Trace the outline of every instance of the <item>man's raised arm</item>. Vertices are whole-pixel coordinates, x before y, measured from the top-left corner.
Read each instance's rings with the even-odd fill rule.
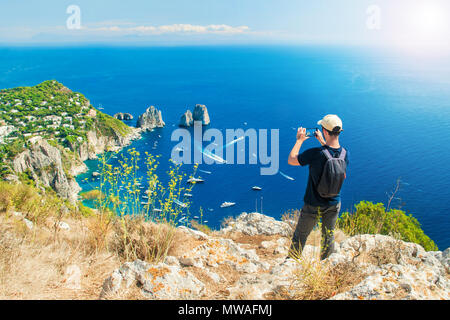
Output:
[[[297,132],[296,141],[296,142],[289,155],[288,162],[289,165],[295,166],[299,166],[300,164],[298,161],[298,155],[301,147],[304,141],[310,138],[306,136],[306,128],[304,128],[300,127]]]

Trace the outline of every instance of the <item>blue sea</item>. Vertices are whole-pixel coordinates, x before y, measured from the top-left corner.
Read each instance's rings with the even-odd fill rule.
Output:
[[[450,56],[409,56],[403,53],[355,48],[323,47],[224,47],[211,47],[142,47],[0,48],[0,88],[35,85],[45,80],[54,79],[75,91],[83,93],[94,106],[111,115],[117,112],[129,112],[136,117],[152,104],[161,110],[167,126],[146,134],[131,147],[160,155],[160,176],[167,170],[170,153],[176,142],[171,141],[171,135],[183,113],[197,104],[205,104],[208,108],[212,128],[223,130],[230,128],[280,129],[280,170],[295,180],[286,179],[283,175],[260,176],[260,165],[199,165],[213,174],[200,173],[205,182],[194,186],[191,213],[196,216],[201,206],[208,225],[216,229],[223,218],[258,209],[264,213],[279,219],[286,210],[302,207],[308,172],[306,168],[288,166],[287,157],[295,141],[295,127],[315,127],[318,120],[328,113],[338,114],[343,120],[344,131],[340,143],[350,151],[351,157],[345,184],[342,191],[342,209],[351,211],[360,200],[386,203],[399,178],[401,187],[390,206],[405,210],[417,218],[428,235],[443,249],[450,246],[450,81]],[[319,145],[315,139],[309,139],[303,144],[304,149]],[[223,201],[236,202],[234,207],[219,208]],[[81,181],[87,175],[81,175],[78,180],[85,190],[91,187]],[[262,191],[256,192],[250,189],[255,185],[262,187]],[[183,169],[189,173],[193,165],[186,165]],[[94,170],[96,162],[88,161],[88,165]],[[154,141],[158,141],[157,148],[153,150]],[[134,126],[135,120],[127,123]]]

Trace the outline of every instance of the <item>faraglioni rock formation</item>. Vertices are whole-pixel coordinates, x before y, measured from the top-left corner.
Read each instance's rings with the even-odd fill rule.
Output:
[[[132,120],[133,118],[133,116],[129,113],[116,113],[113,117],[119,120]]]
[[[165,123],[162,118],[162,114],[160,110],[157,109],[153,106],[149,106],[151,107],[147,108],[146,112],[139,116],[136,126],[144,131],[151,130],[155,128],[156,127],[164,127]]]
[[[179,126],[184,127],[189,127],[193,125],[195,120],[196,121],[200,121],[203,125],[209,125],[210,123],[210,119],[207,108],[205,105],[197,104],[196,105],[192,114],[190,110],[186,111],[182,116],[180,120]]]
[[[207,108],[205,105],[196,104],[193,114],[193,120],[196,121],[201,121],[203,125],[208,125],[210,124],[210,120]]]
[[[187,110],[182,116],[180,120],[179,126],[184,127],[188,127],[192,126],[194,122],[193,117],[193,116],[190,110]]]

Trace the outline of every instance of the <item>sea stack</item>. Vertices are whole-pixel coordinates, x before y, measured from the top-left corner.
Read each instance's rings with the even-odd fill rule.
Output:
[[[116,113],[113,117],[119,120],[132,120],[133,118],[133,116],[129,113],[123,113],[119,112],[121,113]]]
[[[149,106],[151,107],[147,108],[146,112],[139,116],[136,126],[144,131],[151,130],[155,128],[156,127],[164,127],[165,124],[162,118],[162,114],[160,110],[157,109],[153,106]]]
[[[205,105],[196,104],[193,114],[193,120],[196,121],[201,121],[203,125],[208,125],[210,124],[210,120],[207,108]]]
[[[180,120],[179,126],[184,127],[188,127],[192,126],[194,122],[193,117],[193,116],[190,110],[187,110],[182,116]]]

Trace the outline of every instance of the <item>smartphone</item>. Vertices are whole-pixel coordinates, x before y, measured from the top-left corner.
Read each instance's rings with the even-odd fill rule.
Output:
[[[314,137],[315,135],[315,131],[316,133],[317,128],[306,128],[306,136],[309,137]]]

